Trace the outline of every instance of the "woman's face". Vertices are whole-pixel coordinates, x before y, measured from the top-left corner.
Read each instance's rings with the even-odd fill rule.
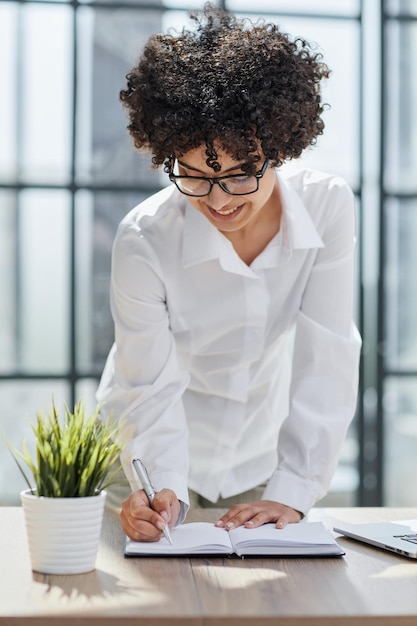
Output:
[[[259,187],[256,192],[246,195],[239,195],[235,196],[227,193],[217,184],[212,185],[210,193],[202,197],[187,196],[188,201],[200,212],[217,228],[226,235],[240,231],[247,234],[263,219],[271,220],[272,212],[276,214],[280,207],[278,183],[273,168],[268,167],[259,182]],[[221,170],[215,173],[206,163],[207,158],[205,145],[186,153],[178,158],[178,174],[184,176],[203,176],[212,178],[230,175],[243,174],[241,167],[245,161],[236,162],[228,153],[216,148],[218,156],[217,160],[221,166]],[[261,157],[259,169],[261,169],[265,159]]]

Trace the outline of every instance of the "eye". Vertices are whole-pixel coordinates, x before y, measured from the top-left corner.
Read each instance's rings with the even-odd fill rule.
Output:
[[[248,182],[252,177],[249,175],[237,175],[232,178],[233,182],[237,184],[243,184]]]

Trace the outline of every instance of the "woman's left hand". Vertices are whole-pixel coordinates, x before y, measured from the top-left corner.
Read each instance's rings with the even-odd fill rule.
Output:
[[[218,527],[223,527],[228,530],[243,525],[247,528],[254,528],[269,522],[275,522],[276,527],[282,529],[289,523],[296,523],[301,520],[302,515],[299,511],[274,501],[266,500],[252,502],[243,504],[238,504],[231,507],[228,512],[219,519],[215,525]]]

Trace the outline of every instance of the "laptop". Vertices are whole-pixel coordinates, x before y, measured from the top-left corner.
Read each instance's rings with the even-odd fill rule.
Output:
[[[386,522],[351,524],[341,522],[334,526],[333,530],[343,535],[361,542],[369,544],[397,554],[405,556],[410,558],[417,559],[417,519],[405,520]]]

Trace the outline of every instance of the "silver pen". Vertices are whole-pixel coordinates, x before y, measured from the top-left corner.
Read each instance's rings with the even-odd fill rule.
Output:
[[[155,496],[155,490],[152,485],[147,471],[140,459],[136,458],[131,461],[139,478],[141,482],[143,488],[148,498],[151,508],[153,508],[152,504]],[[162,531],[165,537],[171,545],[173,544],[167,521],[164,528]]]

